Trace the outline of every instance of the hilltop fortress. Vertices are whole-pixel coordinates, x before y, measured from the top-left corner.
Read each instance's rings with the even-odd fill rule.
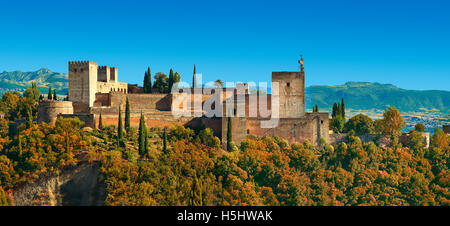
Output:
[[[258,136],[277,136],[292,142],[303,142],[307,140],[316,145],[321,138],[329,141],[329,117],[328,112],[305,112],[305,74],[302,60],[300,60],[301,66],[300,71],[292,71],[272,72],[272,82],[277,82],[279,92],[270,94],[263,98],[249,92],[248,84],[237,83],[235,87],[220,88],[220,94],[216,93],[217,89],[211,88],[197,88],[195,76],[192,88],[180,88],[180,91],[188,89],[187,100],[193,103],[184,106],[175,100],[185,93],[159,93],[155,90],[151,93],[143,93],[142,87],[118,81],[118,71],[117,67],[98,66],[96,62],[88,61],[81,61],[69,62],[69,84],[68,101],[41,101],[38,108],[38,122],[55,122],[57,117],[77,117],[84,121],[86,126],[96,128],[101,113],[103,125],[117,125],[119,109],[124,112],[127,97],[130,105],[131,114],[131,126],[138,127],[141,112],[144,116],[148,127],[167,126],[178,124],[194,128],[211,128],[215,136],[219,137],[225,146],[227,139],[227,122],[231,117],[233,141],[238,144],[250,134]],[[222,103],[232,103],[223,108],[227,115],[221,116],[207,117],[208,111],[202,108],[203,104],[210,102],[215,94],[219,95]],[[263,107],[273,111],[272,104],[275,98],[278,102],[278,114],[263,115],[259,110]],[[276,117],[277,123],[273,128],[261,126],[263,122]],[[183,107],[182,113],[190,113],[179,117],[174,110]],[[193,100],[200,100],[201,105],[195,104]],[[236,111],[242,109],[246,111]]]

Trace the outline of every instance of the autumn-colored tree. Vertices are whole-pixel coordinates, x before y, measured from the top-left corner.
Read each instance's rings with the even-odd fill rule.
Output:
[[[396,106],[392,106],[390,107],[384,111],[383,116],[383,134],[394,136],[398,136],[402,133],[401,132],[405,126],[405,122],[399,111],[394,107]]]

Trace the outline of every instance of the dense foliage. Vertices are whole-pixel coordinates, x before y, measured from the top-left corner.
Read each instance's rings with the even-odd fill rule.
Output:
[[[276,137],[257,138],[253,136],[242,142],[238,151],[227,152],[220,149],[220,141],[212,135],[212,131],[208,129],[196,133],[192,130],[179,126],[169,128],[167,134],[168,144],[167,151],[163,153],[159,138],[152,144],[147,156],[140,158],[129,158],[120,150],[105,152],[101,162],[108,193],[106,205],[192,205],[194,198],[199,204],[198,195],[201,190],[201,204],[206,205],[449,205],[449,184],[450,174],[448,170],[449,148],[449,136],[439,132],[432,137],[432,146],[428,149],[424,149],[420,146],[402,147],[399,143],[383,150],[373,142],[364,143],[356,136],[349,137],[348,142],[333,146],[324,144],[320,147],[313,146],[307,142],[303,144],[289,143]],[[153,137],[163,136],[160,129],[152,128]]]

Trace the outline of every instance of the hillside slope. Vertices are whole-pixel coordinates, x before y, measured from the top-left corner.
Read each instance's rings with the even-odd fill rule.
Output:
[[[0,92],[4,92],[10,90],[14,90],[22,92],[27,88],[31,87],[31,82],[36,82],[38,88],[43,94],[47,94],[49,87],[56,89],[58,94],[62,94],[63,95],[67,94],[68,86],[68,75],[63,73],[53,72],[46,68],[42,68],[38,70],[31,72],[27,72],[17,71],[9,72],[3,71],[5,72],[0,73]]]
[[[329,86],[311,86],[306,88],[306,102],[307,108],[312,108],[313,105],[318,104],[319,108],[326,109],[331,109],[333,103],[338,101],[342,98],[345,98],[345,103],[348,108],[365,110],[374,109],[385,109],[386,107],[394,105],[401,111],[416,111],[420,109],[436,109],[442,112],[450,112],[450,91],[430,90],[422,91],[402,89],[390,84],[386,84],[363,82],[348,82],[343,85]]]

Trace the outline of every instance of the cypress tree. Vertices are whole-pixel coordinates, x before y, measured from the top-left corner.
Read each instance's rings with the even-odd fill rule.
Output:
[[[126,113],[125,118],[125,129],[127,133],[127,136],[129,136],[130,130],[130,107],[128,97],[126,99],[126,108],[125,115]]]
[[[118,140],[118,144],[121,144],[121,142],[123,138],[123,127],[121,117],[121,109],[119,105],[118,125],[118,133],[117,138],[118,138],[117,142]]]
[[[53,90],[53,100],[58,100],[57,93],[56,95],[56,90]]]
[[[167,153],[167,135],[166,126],[163,131],[163,152],[166,153]]]
[[[341,114],[344,119],[345,119],[345,109],[344,98],[342,98],[341,102],[341,106],[342,110],[341,108]]]
[[[230,117],[228,117],[227,128],[227,150],[230,151],[232,150],[232,145],[231,147],[232,139],[232,118]]]
[[[174,70],[170,69],[168,81],[168,92],[170,93],[172,89],[173,83],[174,85],[174,76],[173,71]]]
[[[194,63],[193,77],[193,88],[197,88],[196,73],[196,67]]]
[[[139,153],[142,157],[143,156],[148,153],[148,146],[147,129],[145,124],[145,120],[143,114],[141,113],[140,121],[139,126],[139,136],[138,140],[139,148]]]
[[[0,189],[0,206],[6,206],[10,205],[8,203],[7,197],[5,192],[2,188],[1,186]]]
[[[47,98],[48,100],[52,100],[53,99],[52,95],[52,91],[50,86],[48,93],[48,97]]]
[[[102,116],[102,115],[100,112],[99,119],[99,123],[98,127],[101,131],[103,129]]]
[[[337,106],[336,102],[334,102],[332,110],[332,118],[334,118],[336,116]]]
[[[20,131],[18,131],[18,143],[19,153],[19,157],[21,157],[23,152],[22,149],[22,140],[20,135]]]
[[[148,87],[147,89],[148,81],[148,77],[147,72],[146,70],[144,77],[143,85],[144,93],[147,93]]]
[[[27,109],[26,127],[29,128],[32,126],[33,122],[33,118],[32,113],[31,106],[28,106]]]
[[[195,172],[194,170],[194,172],[193,181],[191,190],[189,202],[189,206],[202,206],[202,192],[200,183]]]
[[[341,109],[342,111],[341,103],[338,102],[336,114],[336,116],[342,116]]]

